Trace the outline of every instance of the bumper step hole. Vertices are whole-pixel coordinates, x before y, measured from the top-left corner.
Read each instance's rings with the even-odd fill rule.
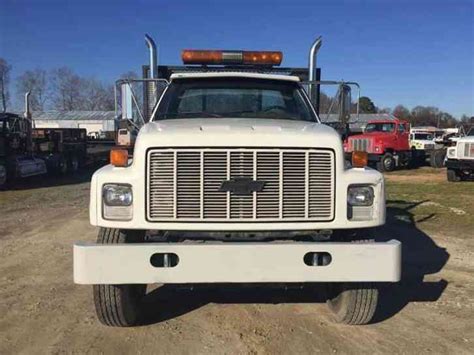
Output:
[[[308,266],[326,266],[330,264],[332,260],[332,259],[331,255],[327,252],[309,252],[305,254],[303,259],[304,263]]]
[[[179,258],[177,254],[171,253],[154,253],[150,258],[150,264],[154,267],[158,268],[162,268],[175,267],[179,262]]]

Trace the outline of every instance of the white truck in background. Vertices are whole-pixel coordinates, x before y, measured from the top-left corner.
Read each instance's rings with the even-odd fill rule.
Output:
[[[165,89],[151,113],[151,120],[140,129],[131,159],[126,149],[111,151],[111,164],[95,172],[91,182],[90,223],[100,228],[97,243],[77,242],[74,246],[74,282],[92,285],[97,316],[103,324],[111,326],[132,326],[140,323],[140,317],[148,311],[140,304],[148,284],[249,283],[319,283],[327,292],[327,302],[337,321],[348,324],[365,324],[371,321],[378,303],[379,282],[399,282],[401,273],[401,243],[376,233],[376,227],[384,225],[386,215],[384,179],[382,174],[367,167],[367,153],[357,151],[352,154],[352,168],[345,163],[341,138],[336,131],[320,122],[313,99],[320,83],[316,74],[316,54],[322,42],[319,38],[313,45],[310,56],[309,96],[304,89],[301,78],[278,66],[282,59],[282,52],[256,51],[184,50],[182,56],[185,66],[159,70],[171,72]],[[156,71],[156,63],[152,60],[150,70]]]
[[[447,181],[456,182],[463,180],[472,179],[474,178],[474,128],[471,128],[467,135],[456,140],[455,146],[447,148],[446,160],[445,164],[447,169]]]

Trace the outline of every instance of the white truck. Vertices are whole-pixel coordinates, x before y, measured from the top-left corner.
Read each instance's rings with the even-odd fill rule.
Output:
[[[327,302],[337,321],[348,324],[365,324],[372,320],[378,301],[379,283],[399,282],[401,275],[401,243],[375,233],[376,227],[384,225],[386,216],[384,177],[381,173],[367,167],[367,154],[358,152],[353,153],[353,168],[345,163],[341,138],[335,130],[321,123],[299,77],[275,73],[282,58],[281,52],[207,51],[185,50],[183,54],[185,69],[170,76],[169,83],[153,111],[150,122],[142,127],[136,140],[132,160],[124,149],[111,152],[111,164],[100,169],[92,177],[90,197],[90,223],[100,228],[97,242],[75,242],[74,247],[74,282],[93,285],[93,294],[98,319],[107,326],[132,326],[140,323],[140,317],[147,312],[140,303],[148,284],[204,284],[255,283],[262,284],[319,283],[327,296]],[[315,71],[315,57],[309,69]]]
[[[471,128],[467,135],[456,140],[456,145],[451,147],[447,148],[446,160],[445,164],[447,168],[447,180],[453,182],[470,179],[474,178],[474,128]]]
[[[421,150],[428,154],[435,148],[434,138],[433,134],[429,131],[423,128],[419,127],[411,127],[410,130],[410,137],[409,137],[411,149],[416,150]]]

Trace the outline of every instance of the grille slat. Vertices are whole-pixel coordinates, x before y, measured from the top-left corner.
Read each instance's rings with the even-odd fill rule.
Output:
[[[465,142],[463,143],[457,143],[460,144],[464,144],[464,148],[462,151],[463,153],[461,157],[471,159],[469,158],[474,158],[474,143]]]
[[[371,148],[371,144],[372,140],[367,138],[353,138],[352,140],[351,138],[352,146],[352,150],[355,151],[360,151],[371,152],[372,146]]]
[[[334,157],[333,152],[313,149],[306,150],[274,149],[154,149],[149,152],[147,172],[148,176],[147,197],[148,217],[149,221],[198,221],[202,220],[211,222],[228,221],[248,221],[265,222],[290,220],[301,221],[324,221],[333,219],[334,204]],[[219,191],[222,182],[230,178],[250,178],[265,182],[263,190],[252,194],[240,195]]]

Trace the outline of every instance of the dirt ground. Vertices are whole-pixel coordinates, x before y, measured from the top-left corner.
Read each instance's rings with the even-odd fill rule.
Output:
[[[210,286],[178,291],[165,286],[150,291],[145,300],[148,312],[144,326],[128,329],[110,328],[100,325],[95,317],[91,287],[75,285],[72,281],[72,243],[77,240],[95,240],[97,230],[88,224],[88,195],[90,174],[58,181],[52,187],[43,179],[28,181],[12,190],[0,192],[1,223],[0,230],[0,354],[27,353],[169,353],[197,354],[202,353],[410,353],[473,353],[474,343],[474,182],[447,183],[444,170],[433,171],[425,168],[411,174],[403,172],[390,174],[387,179],[388,203],[388,223],[381,231],[381,240],[395,238],[403,241],[403,276],[401,284],[382,287],[382,303],[374,323],[366,326],[346,326],[333,323],[324,303],[311,287],[291,289],[252,287],[216,288]],[[449,194],[453,195],[451,200],[443,198]]]

